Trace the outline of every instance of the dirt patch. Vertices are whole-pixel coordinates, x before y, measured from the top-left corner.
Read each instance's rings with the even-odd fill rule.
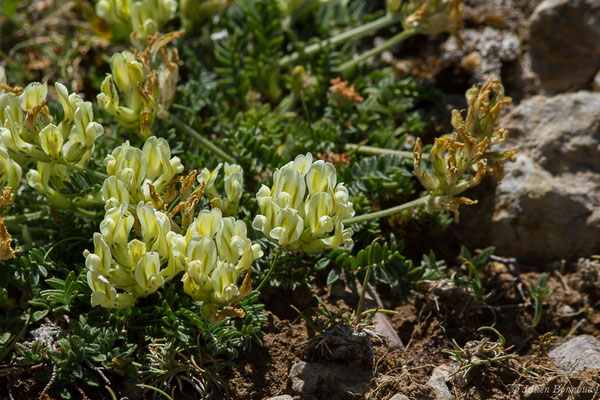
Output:
[[[388,318],[406,347],[391,351],[382,340],[375,337],[370,338],[373,354],[372,364],[362,363],[363,368],[371,368],[374,376],[362,398],[370,400],[388,400],[396,394],[403,394],[412,399],[436,399],[436,390],[427,384],[433,372],[442,365],[462,365],[443,350],[453,350],[452,339],[465,350],[482,342],[486,346],[497,343],[498,337],[490,331],[478,330],[483,326],[494,326],[507,341],[499,354],[511,356],[500,360],[472,366],[465,375],[465,368],[448,378],[447,387],[453,397],[463,399],[595,399],[600,397],[600,377],[596,370],[585,370],[572,374],[561,373],[548,356],[548,351],[562,338],[584,333],[597,334],[599,325],[592,307],[598,306],[597,286],[589,284],[599,277],[600,264],[589,260],[582,260],[571,265],[561,264],[550,266],[546,272],[548,289],[553,293],[542,303],[543,322],[532,329],[535,307],[531,292],[542,273],[523,266],[518,268],[497,262],[489,264],[483,277],[486,295],[481,300],[446,281],[433,285],[413,294],[408,300],[401,300],[388,293],[382,300],[397,312]],[[231,399],[265,399],[276,395],[289,394],[295,399],[318,399],[322,397],[294,392],[288,375],[294,363],[319,359],[315,344],[323,339],[295,312],[284,311],[280,303],[269,296],[266,300],[269,317],[263,346],[257,346],[237,360],[225,377],[232,387]],[[315,293],[333,313],[352,310],[357,295],[344,287],[317,282],[313,288],[301,294],[305,307],[300,309],[309,319],[313,318],[318,304],[311,298]],[[357,398],[339,393],[334,398]],[[291,304],[300,299],[296,293]],[[352,363],[350,359],[344,359],[348,366]]]

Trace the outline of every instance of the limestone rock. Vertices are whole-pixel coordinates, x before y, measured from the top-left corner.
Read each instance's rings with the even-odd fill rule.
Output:
[[[590,335],[581,335],[567,341],[549,352],[549,356],[562,371],[569,373],[575,373],[586,368],[600,369],[600,341]]]
[[[516,163],[506,163],[506,176],[496,190],[496,197],[489,217],[479,216],[480,232],[475,227],[470,236],[480,238],[478,245],[495,245],[497,255],[515,257],[525,262],[544,262],[562,258],[569,259],[596,254],[600,251],[600,119],[597,114],[600,109],[600,94],[583,91],[553,96],[535,96],[524,101],[503,118],[499,125],[508,129],[510,141],[506,147],[519,147]]]
[[[537,76],[544,90],[554,93],[587,88],[600,66],[600,7],[600,0],[544,0],[534,11],[530,18],[529,35],[529,44],[531,69]]]

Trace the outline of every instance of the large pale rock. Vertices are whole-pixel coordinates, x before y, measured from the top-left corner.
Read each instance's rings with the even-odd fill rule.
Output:
[[[497,255],[515,257],[524,262],[544,262],[559,259],[574,259],[600,253],[600,93],[576,92],[549,97],[535,96],[524,101],[501,119],[499,125],[508,129],[510,141],[506,147],[519,147],[516,163],[506,163],[506,177],[496,189],[496,195],[494,199],[484,193],[475,193],[474,197],[480,200],[480,204],[465,210],[465,237],[471,239],[470,245],[482,246],[495,245]]]
[[[529,43],[531,69],[537,76],[543,88],[549,92],[562,92],[587,88],[600,67],[600,4],[600,0],[544,0],[535,10],[530,18]]]
[[[600,93],[581,91],[551,97],[543,96],[534,96],[524,101],[501,120],[500,125],[509,130],[510,144],[519,147],[522,152],[529,153],[535,161],[554,174],[566,172],[588,171],[600,173]]]
[[[567,341],[549,352],[549,356],[560,369],[567,373],[575,373],[585,368],[600,369],[600,341],[589,335],[581,335]]]

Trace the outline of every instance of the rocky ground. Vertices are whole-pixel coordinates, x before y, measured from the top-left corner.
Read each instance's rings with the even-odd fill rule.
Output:
[[[388,317],[378,316],[374,324],[352,331],[336,327],[318,335],[297,313],[280,307],[279,296],[290,296],[292,303],[310,318],[318,304],[307,291],[273,294],[267,301],[269,320],[264,346],[244,355],[228,377],[235,398],[246,399],[457,399],[600,399],[600,307],[600,262],[589,257],[600,253],[600,45],[600,0],[490,0],[483,2],[467,1],[465,27],[458,38],[432,41],[417,38],[382,57],[401,72],[430,77],[444,90],[454,94],[460,108],[464,89],[492,74],[501,78],[514,102],[499,124],[509,130],[509,146],[521,149],[515,163],[509,165],[503,183],[486,182],[476,195],[481,204],[461,212],[462,222],[452,232],[461,242],[474,247],[496,246],[495,255],[484,271],[486,296],[479,300],[453,286],[450,279],[430,285],[407,299],[395,298],[380,287],[381,305],[398,313]],[[322,285],[313,290],[332,312],[356,309],[357,294],[344,287]],[[536,305],[528,288],[533,288],[542,273],[547,274],[550,294],[542,303],[542,323],[532,328]],[[505,344],[491,330],[477,330],[484,326],[493,326],[503,333]]]

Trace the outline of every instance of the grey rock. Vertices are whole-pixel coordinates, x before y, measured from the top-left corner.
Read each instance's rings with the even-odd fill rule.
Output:
[[[544,0],[534,11],[530,18],[529,33],[529,54],[532,70],[537,76],[542,86],[546,91],[554,93],[587,88],[589,84],[600,67],[600,23],[600,0]]]
[[[408,400],[410,399],[406,396],[402,394],[395,394],[394,396],[389,399],[390,400]]]
[[[435,368],[430,378],[427,383],[427,385],[433,388],[436,393],[435,400],[452,400],[454,399],[446,383],[449,379],[451,374],[456,370],[456,365],[446,364]]]
[[[497,189],[497,196],[490,234],[491,243],[497,247],[497,254],[515,257],[523,261],[539,262],[562,258],[568,259],[583,255],[595,254],[600,247],[600,175],[587,172],[563,174],[555,176],[551,174],[525,154],[517,155],[517,161],[507,167],[506,177]]]
[[[509,130],[509,141],[505,148],[519,147],[515,163],[506,163],[506,177],[495,190],[496,195],[493,199],[483,191],[473,196],[481,202],[466,218],[470,218],[478,223],[465,225],[463,236],[472,238],[470,245],[484,246],[495,245],[497,255],[517,258],[524,262],[544,262],[560,259],[569,259],[596,254],[600,251],[600,119],[597,114],[600,109],[600,93],[582,91],[554,96],[535,96],[524,101],[502,118],[499,125]]]
[[[264,400],[293,400],[293,398],[289,395],[278,395],[280,396],[271,397]]]
[[[567,341],[549,352],[549,356],[558,367],[563,371],[567,373],[575,373],[585,368],[600,369],[600,342],[594,337],[590,335],[581,335]]]
[[[325,396],[342,393],[364,394],[370,381],[373,377],[372,371],[363,369],[354,369],[345,364],[334,362],[298,362],[293,365],[289,374],[292,384],[292,389],[298,393]]]
[[[514,109],[500,120],[499,125],[509,130],[510,145],[517,145],[521,152],[528,152],[536,162],[553,174],[564,172],[587,171],[600,172],[600,120],[598,110],[600,110],[600,93],[581,91],[580,92],[564,94],[550,97],[546,96],[535,96],[522,102]]]

